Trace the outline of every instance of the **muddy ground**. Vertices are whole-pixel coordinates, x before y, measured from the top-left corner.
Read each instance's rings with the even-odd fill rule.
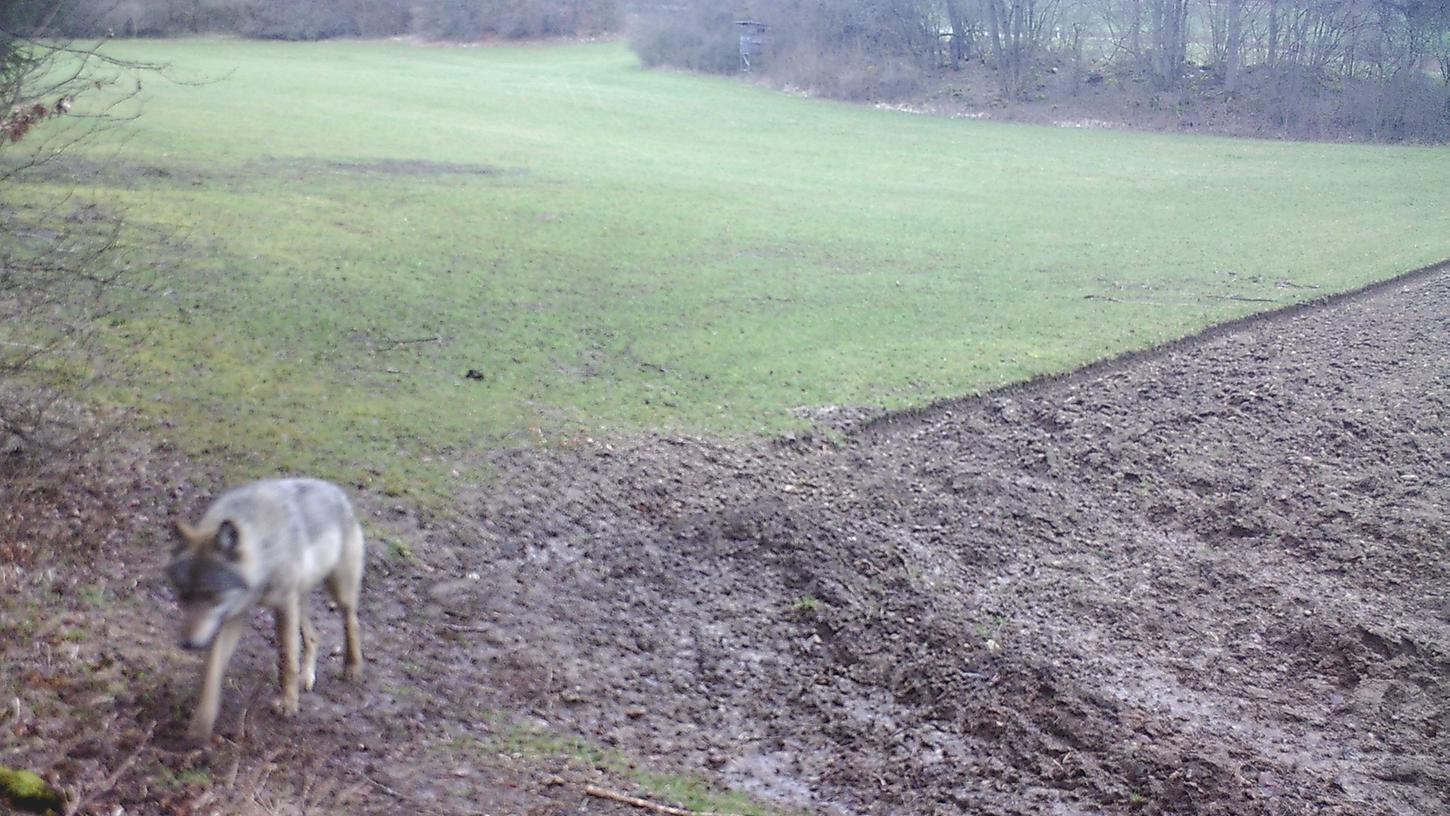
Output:
[[[587,442],[573,449],[501,453],[483,468],[490,481],[453,519],[424,521],[383,497],[361,497],[378,538],[362,611],[371,672],[359,687],[342,683],[335,647],[295,722],[272,713],[271,627],[260,617],[233,664],[216,745],[202,754],[180,740],[199,662],[172,646],[171,599],[158,574],[166,543],[155,527],[178,508],[199,513],[212,486],[158,445],[98,464],[63,491],[14,489],[0,540],[0,626],[6,713],[0,715],[0,764],[30,766],[79,791],[89,812],[620,813],[641,812],[585,794],[589,783],[668,803],[679,799],[654,773],[680,774],[750,792],[774,807],[826,814],[1437,814],[1450,812],[1450,569],[1446,535],[1450,466],[1450,273],[1415,275],[1363,294],[1236,326],[1184,344],[1004,392],[850,425],[842,441],[819,435],[751,444],[662,438]],[[315,598],[325,644],[339,643],[338,625]]]

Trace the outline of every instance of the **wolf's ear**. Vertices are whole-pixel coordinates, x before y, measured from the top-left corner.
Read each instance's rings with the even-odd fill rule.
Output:
[[[238,531],[233,522],[226,520],[220,524],[215,538],[217,551],[229,559],[235,560],[238,554]]]
[[[175,529],[179,543],[185,545],[196,545],[206,541],[206,536],[199,531],[182,520],[178,519],[175,523]]]

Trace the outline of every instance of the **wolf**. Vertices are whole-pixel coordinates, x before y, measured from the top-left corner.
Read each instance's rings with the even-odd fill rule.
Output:
[[[357,611],[365,558],[363,534],[349,499],[339,486],[312,478],[260,480],[225,492],[214,501],[194,527],[179,519],[176,523],[177,542],[165,571],[182,606],[180,646],[190,651],[208,649],[199,697],[187,734],[194,740],[209,742],[219,710],[223,675],[252,608],[261,605],[274,610],[281,691],[280,711],[290,717],[299,710],[299,688],[311,691],[316,679],[317,636],[307,612],[307,592],[324,581],[343,618],[346,647],[343,677],[351,682],[360,678],[363,662]],[[299,631],[302,638],[299,678]]]

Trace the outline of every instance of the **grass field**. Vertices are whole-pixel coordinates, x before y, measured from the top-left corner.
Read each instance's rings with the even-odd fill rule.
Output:
[[[1450,152],[1440,148],[1311,145],[1034,127],[930,118],[803,99],[727,80],[641,70],[622,44],[452,49],[383,42],[285,44],[209,40],[114,43],[115,54],[170,63],[172,77],[215,81],[194,86],[146,78],[141,117],[91,156],[115,159],[77,195],[123,211],[134,224],[182,231],[176,271],[107,337],[125,372],[103,397],[170,421],[185,451],[222,462],[239,475],[305,470],[405,493],[440,495],[452,466],[483,447],[636,432],[770,433],[793,426],[795,406],[865,404],[898,407],[975,391],[1175,337],[1219,320],[1353,286],[1450,257]],[[67,192],[74,183],[56,176],[16,192],[37,201]]]

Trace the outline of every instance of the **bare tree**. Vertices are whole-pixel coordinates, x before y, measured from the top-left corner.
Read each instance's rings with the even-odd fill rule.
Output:
[[[950,67],[954,70],[960,70],[963,61],[968,58],[972,39],[972,28],[964,11],[964,5],[962,0],[944,0],[944,7],[950,31],[949,51],[950,59]]]
[[[1189,0],[1149,0],[1151,44],[1151,67],[1153,75],[1164,88],[1173,88],[1178,86],[1183,76],[1189,32]]]
[[[1231,92],[1236,90],[1243,57],[1243,32],[1244,0],[1226,0],[1226,22],[1225,45],[1222,63],[1225,89]]]
[[[9,195],[0,198],[0,284],[0,445],[39,444],[61,426],[57,399],[88,370],[82,352],[96,320],[111,308],[124,273],[115,253],[122,225],[119,219],[66,198],[48,206],[16,204]],[[159,67],[114,59],[103,53],[102,43],[84,45],[56,38],[66,8],[63,0],[10,4],[0,11],[0,191],[49,172],[99,131],[125,119],[124,102],[139,89],[139,73]]]
[[[1025,91],[1035,64],[1058,21],[1059,3],[1055,0],[983,0],[987,8],[988,33],[1003,93],[1010,98],[1020,97]]]

